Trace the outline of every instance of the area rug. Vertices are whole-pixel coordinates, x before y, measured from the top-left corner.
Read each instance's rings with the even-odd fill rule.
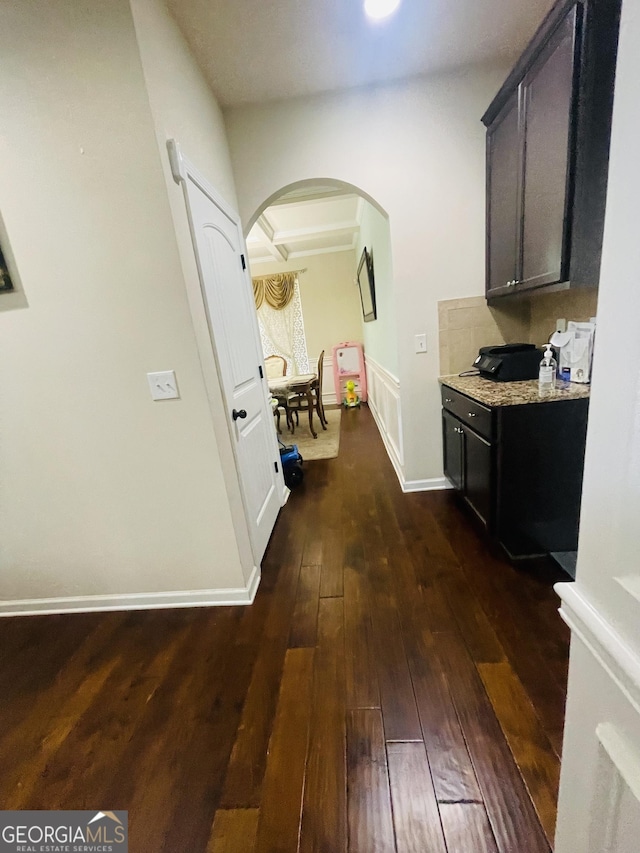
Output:
[[[305,411],[300,413],[300,424],[296,427],[293,435],[284,429],[280,438],[286,444],[296,444],[304,461],[334,458],[338,456],[340,440],[340,429],[341,409],[326,409],[327,430],[323,430],[318,419],[314,412],[313,423],[318,435],[317,439],[312,438],[308,425],[308,415]]]

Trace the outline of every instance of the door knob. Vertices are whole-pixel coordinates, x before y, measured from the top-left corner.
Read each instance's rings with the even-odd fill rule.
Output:
[[[240,419],[244,419],[247,417],[247,413],[245,409],[237,410],[234,408],[232,412],[232,416],[234,421],[236,421],[239,417]]]

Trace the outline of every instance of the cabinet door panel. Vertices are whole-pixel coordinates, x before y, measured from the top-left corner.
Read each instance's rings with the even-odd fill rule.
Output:
[[[452,416],[448,412],[443,410],[442,414],[443,434],[443,455],[445,476],[451,481],[457,491],[463,490],[463,466],[462,443],[462,434],[460,421]]]
[[[492,471],[492,460],[491,445],[485,440],[468,429],[463,429],[465,472],[465,489],[464,496],[466,500],[487,527],[489,526],[491,517]]]
[[[519,95],[516,91],[487,131],[487,297],[509,292],[513,281],[517,278],[516,261],[518,255],[519,189],[519,179],[521,168],[521,141],[519,131]]]
[[[522,267],[519,288],[540,286],[565,280],[568,273],[567,228],[569,193],[570,135],[573,101],[574,55],[578,8],[574,6],[565,17],[525,79],[523,85],[525,130],[524,178],[522,192],[523,203],[522,236]]]

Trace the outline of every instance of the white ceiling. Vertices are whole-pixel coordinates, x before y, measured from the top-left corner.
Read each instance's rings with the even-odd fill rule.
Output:
[[[247,238],[248,259],[252,265],[273,262],[284,262],[313,255],[350,250],[355,248],[360,228],[364,200],[359,196],[321,187],[311,190],[295,191],[284,196],[264,211],[252,228]]]
[[[167,0],[170,8],[185,34],[220,103],[224,106],[286,98],[377,83],[498,59],[510,62],[516,60],[554,0],[403,0],[399,9],[387,22],[368,23],[362,10],[362,0]]]

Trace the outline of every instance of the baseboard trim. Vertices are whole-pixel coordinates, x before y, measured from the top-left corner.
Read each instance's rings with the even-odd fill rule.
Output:
[[[118,611],[185,608],[194,607],[248,605],[253,603],[259,584],[261,575],[259,567],[254,566],[245,588],[216,589],[129,594],[101,595],[0,601],[0,617]]]
[[[604,616],[594,606],[578,583],[563,582],[556,584],[554,588],[561,600],[560,615],[572,631],[572,636],[579,638],[636,709],[640,713],[640,659],[637,654],[626,642]]]
[[[414,492],[429,491],[452,489],[453,488],[449,480],[445,477],[437,477],[428,479],[403,481],[401,485],[403,492],[408,493]]]

